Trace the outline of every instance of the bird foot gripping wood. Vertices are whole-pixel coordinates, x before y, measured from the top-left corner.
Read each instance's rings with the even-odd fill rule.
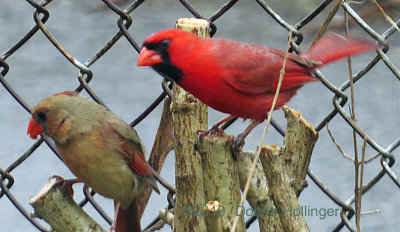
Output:
[[[70,231],[107,232],[95,221],[75,202],[61,177],[55,176],[46,183],[35,196],[30,197],[29,203],[35,211],[30,215],[35,218],[39,218],[47,222],[52,227],[52,231],[57,231],[61,232]]]
[[[244,134],[241,134],[236,137],[233,137],[230,141],[231,147],[231,151],[233,159],[236,160],[245,143],[244,138],[246,137],[244,136],[240,136]],[[226,136],[226,135],[222,129],[212,127],[210,130],[206,131],[202,131],[200,130],[196,132],[200,137],[209,136],[222,137]],[[196,144],[195,147],[196,149]]]
[[[205,131],[197,131],[197,134],[202,135],[200,134],[207,135],[212,135],[223,136],[224,132],[225,129],[235,121],[237,120],[237,117],[231,115],[219,121],[212,126],[209,130]]]
[[[67,180],[62,177],[57,175],[54,175],[49,178],[50,179],[54,179],[56,180],[55,185],[65,185],[68,190],[68,191],[72,197],[74,195],[74,191],[72,185],[76,183],[80,183],[83,182],[78,179],[67,179]]]
[[[199,135],[210,135],[223,136],[224,132],[224,131],[221,127],[220,129],[220,124],[218,123],[214,125],[210,128],[210,129],[206,131],[200,130],[199,130],[195,132]]]
[[[245,139],[248,135],[255,127],[261,123],[261,122],[256,120],[252,120],[248,127],[240,134],[232,139],[231,151],[234,159],[237,160],[238,155],[240,152],[245,143]]]
[[[240,135],[243,135],[241,134],[237,136],[233,138],[232,137],[231,150],[232,156],[234,160],[237,160],[241,150],[245,143],[244,137]]]
[[[210,130],[205,131],[201,130],[196,131],[197,134],[200,135],[211,135],[222,136],[224,134],[224,130],[220,129],[219,126],[214,126],[209,129]]]

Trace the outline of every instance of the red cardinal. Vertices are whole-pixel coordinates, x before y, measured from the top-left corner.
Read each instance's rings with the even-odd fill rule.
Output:
[[[74,92],[63,92],[49,97],[41,101],[32,111],[32,116],[28,128],[28,133],[31,138],[35,138],[40,134],[44,133],[53,139],[63,161],[75,176],[100,194],[104,196],[115,200],[115,219],[112,227],[116,232],[135,231],[140,231],[140,225],[135,205],[135,198],[140,196],[144,184],[149,184],[159,193],[155,177],[151,168],[144,159],[144,147],[136,132],[129,125],[106,108],[95,102]]]
[[[187,91],[209,106],[219,111],[233,115],[216,124],[221,124],[234,116],[254,120],[246,130],[248,132],[265,119],[271,108],[284,58],[286,51],[224,39],[202,38],[185,31],[174,29],[167,29],[154,34],[145,40],[137,62],[137,66],[151,66],[156,70],[166,75]],[[361,38],[347,38],[335,34],[322,38],[322,39],[305,53],[300,55],[289,54],[285,69],[285,73],[276,106],[276,110],[292,98],[300,87],[309,82],[318,81],[311,76],[314,69],[341,58],[371,50],[376,49],[377,45]]]

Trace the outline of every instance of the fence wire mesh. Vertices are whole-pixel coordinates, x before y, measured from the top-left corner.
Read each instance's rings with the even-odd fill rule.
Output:
[[[91,35],[97,51],[91,56],[74,48],[73,42],[79,43],[79,36],[70,37],[72,41],[59,41],[63,30],[71,31],[61,25],[51,24],[53,5],[60,1],[41,1],[27,0],[15,2],[3,0],[2,5],[7,5],[6,10],[1,13],[5,16],[14,12],[10,9],[27,6],[32,13],[34,22],[30,30],[25,30],[18,26],[18,22],[9,21],[9,17],[2,17],[0,24],[9,25],[8,30],[2,29],[2,34],[16,33],[20,39],[6,42],[1,48],[7,45],[0,58],[0,80],[9,97],[7,99],[25,110],[24,116],[29,119],[33,101],[27,89],[37,82],[29,77],[17,77],[22,79],[26,78],[25,86],[15,85],[6,77],[16,69],[44,69],[57,75],[57,67],[50,68],[45,65],[53,66],[52,60],[46,59],[46,52],[41,53],[40,47],[33,56],[23,45],[35,46],[37,40],[46,40],[54,46],[63,57],[63,62],[74,66],[73,71],[78,71],[77,78],[79,84],[74,86],[76,91],[84,91],[97,102],[104,105],[107,101],[98,95],[93,85],[99,86],[102,79],[97,82],[92,68],[103,58],[107,60],[107,53],[113,53],[113,47],[123,43],[125,49],[132,48],[139,53],[141,40],[150,34],[136,34],[143,25],[136,24],[137,17],[144,17],[147,24],[159,23],[156,10],[151,10],[155,1],[139,0],[132,2],[103,0],[93,9],[86,3],[74,1],[67,4],[80,4],[82,8],[88,7],[80,12],[82,18],[69,18],[58,11],[56,15],[72,21],[69,25],[79,33]],[[328,12],[335,16],[334,4],[341,3],[341,7],[352,19],[352,29],[361,31],[372,39],[384,45],[371,60],[362,67],[353,75],[355,87],[365,79],[378,62],[385,64],[379,70],[394,80],[393,85],[385,87],[382,91],[391,91],[399,86],[400,72],[388,53],[390,44],[395,42],[389,39],[400,32],[390,23],[382,23],[379,27],[380,33],[369,25],[378,17],[384,18],[381,14],[368,10],[377,8],[371,3],[363,8],[358,4],[346,1],[327,0],[310,3],[304,11],[297,11],[283,15],[278,13],[291,2],[286,0],[280,5],[273,1],[256,0],[245,3],[257,5],[257,12],[249,12],[243,11],[241,17],[250,17],[262,10],[261,14],[271,16],[263,18],[269,23],[273,23],[280,27],[293,32],[294,42],[291,48],[296,52],[300,52],[299,47],[305,36],[310,37],[311,24],[321,26]],[[323,134],[328,122],[342,121],[346,123],[348,129],[355,130],[362,140],[365,138],[369,146],[368,154],[376,153],[379,157],[371,162],[380,163],[374,170],[368,172],[363,189],[363,194],[375,188],[400,188],[400,181],[396,175],[395,163],[396,159],[394,153],[400,144],[400,138],[397,133],[397,124],[393,121],[392,126],[391,140],[382,142],[382,139],[369,134],[370,125],[361,124],[351,118],[349,111],[349,80],[334,84],[317,70],[316,74],[323,84],[325,91],[329,91],[333,97],[332,101],[322,103],[329,104],[330,111],[318,119],[313,119],[316,130]],[[48,226],[31,216],[25,203],[27,199],[16,196],[12,187],[19,181],[29,181],[29,178],[15,180],[13,173],[18,169],[30,169],[24,163],[33,156],[38,156],[40,147],[49,146],[56,154],[56,150],[51,142],[42,137],[18,157],[18,153],[8,151],[5,142],[0,152],[12,162],[8,165],[0,164],[1,185],[0,201],[10,201],[18,211],[40,231],[48,231]],[[325,230],[340,231],[345,228],[355,232],[354,215],[354,194],[346,195],[341,192],[344,187],[330,185],[331,181],[318,178],[311,165],[308,175],[322,193],[342,210],[337,219],[338,224],[328,227],[319,227]],[[240,1],[234,0],[225,2],[217,1],[221,6],[204,10],[198,2],[194,3],[184,0],[178,0],[173,7],[170,2],[160,3],[159,11],[168,11],[173,8],[183,8],[187,16],[206,19],[212,23],[212,34],[218,30],[218,19],[230,14],[237,14],[239,9],[234,7]],[[80,24],[85,24],[85,17],[92,17],[91,10],[100,11],[116,24],[108,30],[111,34],[99,36],[93,34],[97,29],[93,26],[91,31],[80,31]],[[168,84],[164,82],[160,88],[160,94],[145,110],[136,108],[135,112],[144,111],[131,122],[131,126],[137,126],[169,93]],[[111,223],[111,219],[93,197],[93,193],[85,189],[80,206],[85,206],[89,201],[106,222]],[[126,61],[114,60],[109,64],[110,69],[117,68],[124,69],[128,66],[135,69],[133,52],[127,51],[123,56],[132,56],[132,60]],[[36,67],[26,67],[14,62],[12,66],[8,62],[15,56],[35,60]],[[372,109],[366,114],[371,114],[371,123],[378,128],[386,118]],[[120,94],[129,98],[129,93],[125,93],[112,86],[119,80],[113,80],[112,84],[106,83],[101,88],[107,89],[114,95]],[[383,8],[399,7],[400,3],[395,1],[381,1]],[[0,213],[4,223],[14,215],[1,208]],[[277,120],[272,122],[278,133],[284,135],[284,129]],[[60,89],[65,87],[48,80],[46,88]],[[393,118],[397,117],[394,103],[384,114],[389,114]],[[23,111],[12,107],[1,111],[12,111],[11,114],[17,114]],[[398,205],[395,199],[381,197],[383,201]],[[252,227],[256,218],[250,217],[247,222],[247,227]],[[394,184],[386,182],[378,187],[386,175]],[[12,225],[7,231],[18,231],[19,225]],[[33,175],[41,170],[27,170],[26,175]],[[68,87],[73,87],[75,79],[70,79]],[[248,28],[245,33],[258,33],[259,28],[251,32]],[[342,163],[337,163],[338,167],[347,167],[342,159]],[[176,20],[183,15],[171,13]],[[238,27],[236,33],[243,33],[244,28]],[[126,101],[128,108],[136,103]],[[301,19],[293,23],[293,15]],[[15,132],[11,132],[7,135],[11,140]],[[308,103],[318,107],[311,98]],[[339,154],[336,149],[328,154]],[[369,86],[371,93],[371,99],[374,86]],[[201,12],[214,12],[210,16]],[[21,15],[24,21],[30,19]],[[394,22],[400,27],[400,20]],[[340,178],[339,168],[336,176]],[[172,26],[174,20],[167,23]],[[76,55],[71,50],[78,51]],[[33,183],[38,186],[43,183]],[[129,46],[125,45],[128,40]],[[32,73],[35,78],[39,77]],[[379,208],[379,204],[374,206]]]

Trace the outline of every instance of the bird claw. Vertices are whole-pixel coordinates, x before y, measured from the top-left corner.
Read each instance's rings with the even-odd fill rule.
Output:
[[[234,160],[237,160],[239,154],[241,150],[245,143],[244,138],[240,137],[242,136],[239,136],[232,138],[231,149],[232,155]]]
[[[74,191],[72,185],[76,183],[80,183],[81,181],[77,179],[67,179],[67,180],[62,177],[57,175],[54,175],[50,177],[50,179],[54,179],[56,180],[55,185],[62,185],[66,186],[67,189],[71,196],[75,195],[74,194]]]
[[[213,135],[222,136],[224,133],[224,129],[232,123],[238,118],[236,117],[231,115],[231,116],[225,118],[221,120],[212,126],[209,130],[205,131],[200,131],[202,130],[197,131],[197,134],[202,135]]]
[[[219,135],[224,133],[225,132],[221,129],[220,129],[218,125],[214,125],[214,126],[210,128],[210,129],[206,131],[198,130],[196,133],[200,135],[216,135],[220,134]]]
[[[62,184],[64,182],[64,178],[60,176],[56,175],[54,175],[50,177],[49,180],[51,179],[55,179],[56,180],[56,184]]]
[[[207,132],[207,133],[212,134],[214,134],[222,131],[223,133],[223,130],[218,126],[220,125],[213,125]]]

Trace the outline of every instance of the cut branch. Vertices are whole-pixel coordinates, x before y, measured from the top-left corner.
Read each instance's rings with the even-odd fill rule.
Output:
[[[30,199],[30,203],[34,209],[34,213],[33,216],[45,220],[56,232],[72,232],[76,231],[89,232],[105,232],[90,216],[83,211],[73,199],[66,185],[61,184],[53,177],[40,191],[38,194]]]
[[[261,232],[267,231],[274,232],[281,232],[283,231],[277,212],[275,211],[276,207],[275,206],[272,198],[269,194],[268,186],[265,174],[263,170],[262,165],[260,161],[258,161],[254,175],[251,181],[250,187],[246,198],[249,203],[253,209],[262,209],[262,212],[257,213],[257,217],[259,226]],[[248,174],[254,160],[255,154],[254,152],[246,151],[242,151],[238,157],[237,163],[239,180],[241,189],[243,190],[247,180]]]
[[[225,212],[225,210],[219,201],[209,201],[205,206],[203,209],[203,212],[205,216],[205,220],[207,228],[207,231],[220,232],[222,232],[221,220],[221,216],[223,216]]]
[[[196,132],[200,130],[206,130],[208,121],[207,114],[207,106],[175,84],[173,85],[173,97],[171,107],[173,121],[175,160],[176,190],[176,201],[174,223],[174,231],[180,232],[193,231],[206,231],[205,226],[204,217],[195,215],[185,215],[184,211],[185,207],[199,207],[205,203],[203,181],[203,174],[200,155],[194,151],[193,143]],[[200,36],[209,37],[210,25],[206,20],[194,19],[179,19],[176,25],[176,28],[198,34]]]
[[[167,208],[165,209],[161,209],[159,212],[159,216],[164,222],[172,227],[173,227],[174,221],[174,217],[175,217],[173,213],[173,209],[169,209]]]
[[[221,202],[224,212],[221,218],[222,224],[222,231],[230,231],[237,213],[238,206],[240,203],[241,195],[236,162],[233,161],[231,150],[231,142],[234,136],[228,136],[225,134],[218,136],[207,134],[200,134],[195,141],[195,148],[201,155],[204,179],[204,192],[206,201],[211,200]],[[244,218],[242,216],[236,231],[245,231]],[[207,231],[213,231],[213,229],[207,227]]]
[[[260,157],[268,183],[270,193],[271,194],[278,212],[283,231],[309,231],[304,215],[301,214],[302,211],[301,206],[297,198],[306,185],[305,178],[310,161],[313,148],[318,137],[318,133],[314,131],[310,124],[301,118],[301,114],[284,105],[283,110],[288,121],[287,128],[285,135],[284,146],[280,148],[276,146],[266,146],[262,148],[262,153]]]
[[[286,162],[289,167],[290,172],[289,174],[294,180],[293,184],[296,192],[296,195],[299,196],[301,192],[307,185],[305,179],[310,161],[311,161],[311,157],[314,146],[318,138],[318,133],[313,129],[311,125],[302,118],[300,113],[284,105],[282,108],[284,112],[287,119],[287,127],[285,135],[284,142],[283,154]]]

